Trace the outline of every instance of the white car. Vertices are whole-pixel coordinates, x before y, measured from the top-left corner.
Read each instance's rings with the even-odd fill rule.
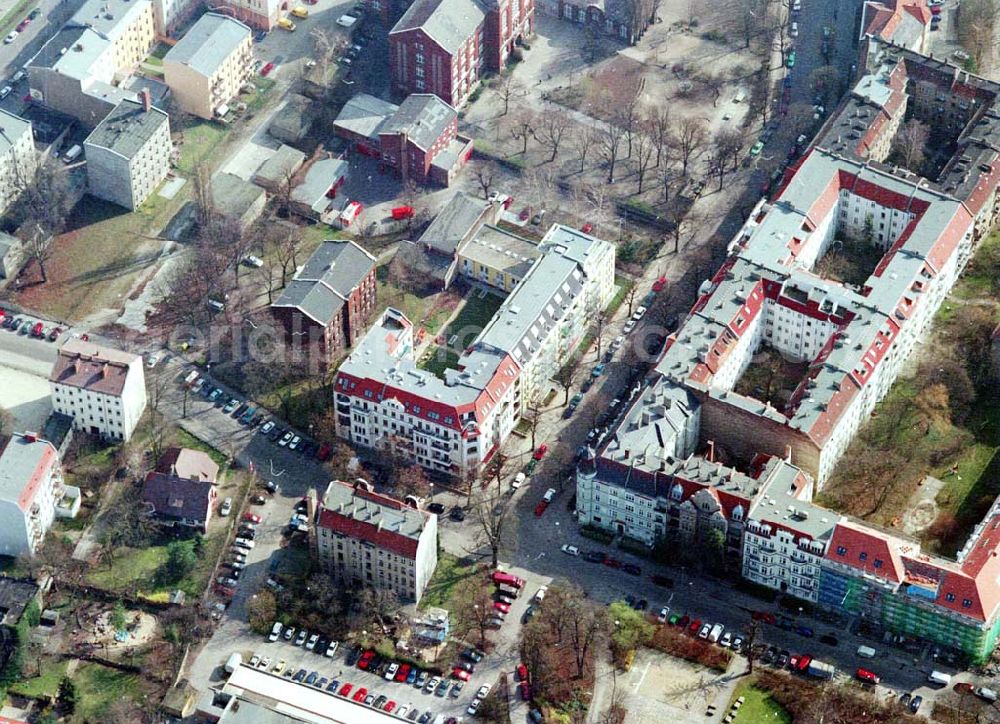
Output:
[[[575,546],[565,544],[561,546],[561,551],[569,555],[574,556],[579,556],[580,552],[579,548]]]
[[[267,639],[271,642],[277,641],[281,634],[283,629],[283,625],[279,622],[275,622],[269,635]]]
[[[385,680],[389,681],[393,680],[399,668],[399,663],[392,663],[388,668],[384,676]]]
[[[727,631],[722,636],[719,641],[719,645],[727,648],[731,646],[733,637],[732,633]]]
[[[325,656],[329,658],[333,658],[338,648],[338,641],[332,641],[326,649]]]
[[[548,488],[543,496],[543,500],[547,503],[551,503],[557,491],[552,488]]]
[[[615,351],[619,350],[624,344],[624,336],[617,336],[614,340],[610,348]]]
[[[274,429],[275,425],[274,421],[269,421],[263,424],[259,429],[259,432],[265,435],[267,435]]]
[[[319,638],[319,634],[313,633],[309,638],[306,644],[306,649],[312,652],[315,648]]]
[[[270,657],[263,657],[258,665],[258,669],[259,668],[266,671],[271,665],[272,661]]]
[[[669,607],[662,607],[657,617],[658,622],[662,624],[666,622],[669,615]]]
[[[230,515],[232,508],[233,503],[231,497],[226,497],[220,506],[219,511],[219,515],[224,517]]]
[[[489,693],[492,687],[488,684],[483,684],[485,685],[481,686],[476,695],[476,698],[480,699],[484,699]]]
[[[262,267],[264,263],[262,259],[254,255],[248,255],[242,259],[244,264],[251,267],[258,268]]]
[[[475,716],[482,700],[476,697],[470,704],[467,709],[467,714],[470,716]]]
[[[13,89],[11,85],[5,85],[0,91],[0,99],[6,98],[11,93]]]
[[[637,322],[635,320],[629,319],[623,327],[622,331],[624,335],[631,333],[635,328],[637,326]]]
[[[252,656],[249,662],[249,666],[253,667],[257,667],[261,660],[261,656],[255,653]]]
[[[301,442],[301,438],[296,435],[291,440],[288,444],[288,448],[291,450],[295,450]]]
[[[280,439],[278,443],[280,447],[286,447],[295,435],[290,432],[286,432],[284,436]]]
[[[638,321],[643,318],[647,311],[647,307],[639,306],[635,311],[632,316],[632,320]]]
[[[4,38],[4,44],[10,44],[14,42],[19,35],[19,33],[17,30],[13,30]]]
[[[537,604],[541,604],[545,597],[547,590],[547,586],[541,586],[536,593],[533,598],[533,602]]]
[[[526,480],[526,476],[523,472],[519,472],[515,477],[511,483],[511,487],[514,491],[518,489],[523,485]]]
[[[350,15],[346,14],[339,17],[336,22],[339,26],[346,28],[351,28],[358,22],[358,18]]]

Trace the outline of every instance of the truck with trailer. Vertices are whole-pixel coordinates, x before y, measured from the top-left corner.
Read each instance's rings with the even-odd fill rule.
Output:
[[[819,661],[815,659],[811,659],[806,668],[806,673],[816,678],[825,679],[832,679],[835,673],[835,667],[829,664]]]

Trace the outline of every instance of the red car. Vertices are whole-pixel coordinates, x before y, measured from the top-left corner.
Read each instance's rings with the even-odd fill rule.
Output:
[[[375,654],[374,650],[366,650],[359,659],[357,663],[357,667],[363,670],[367,670]]]
[[[341,688],[338,693],[340,696],[345,697],[349,696],[354,686],[350,683],[345,683]]]
[[[24,18],[16,27],[17,32],[23,32],[30,23],[31,22],[30,18]]]
[[[501,585],[508,585],[518,589],[522,588],[526,584],[525,580],[515,575],[500,570],[496,570],[491,574],[491,578],[494,584]]]
[[[693,635],[697,634],[703,622],[699,619],[693,619],[688,628],[689,633],[693,634]]]
[[[493,605],[496,610],[500,611],[505,614],[510,613],[510,605],[502,602],[496,601]]]
[[[411,669],[411,666],[407,664],[402,664],[396,674],[395,679],[396,682],[405,682],[406,679]]]
[[[399,207],[396,207],[391,210],[391,216],[393,220],[398,220],[411,219],[415,214],[415,209],[411,206],[403,206]]]
[[[361,687],[363,688],[359,688],[352,698],[356,702],[360,703],[364,701],[368,693],[367,688]]]
[[[537,449],[533,455],[533,459],[537,461],[541,460],[544,457],[548,450],[547,444],[541,444]]]
[[[593,228],[593,224],[589,222],[587,222],[581,227],[581,231],[584,233],[589,234],[592,232]]]
[[[391,713],[396,707],[396,703],[390,699],[385,705],[383,710],[387,713]]]
[[[267,76],[274,68],[274,62],[269,62],[263,66],[260,71],[260,76]]]
[[[541,501],[534,510],[535,517],[541,517],[545,512],[549,504],[545,501]]]
[[[807,655],[802,655],[799,659],[795,667],[796,670],[800,672],[805,672],[812,660],[811,656]]]
[[[37,322],[33,327],[31,331],[31,337],[42,337],[43,335],[44,326],[41,322]]]
[[[249,522],[256,524],[260,523],[262,519],[259,515],[254,514],[251,512],[246,512],[243,517],[243,520]]]
[[[316,457],[319,461],[324,462],[330,458],[332,453],[332,449],[330,445],[324,444],[317,450]]]
[[[527,668],[525,664],[522,663],[517,666],[516,672],[516,676],[518,681],[527,681],[528,677],[528,672]]]
[[[752,619],[756,621],[760,621],[772,625],[776,624],[776,617],[772,614],[767,612],[759,611],[753,611],[752,614]]]
[[[452,671],[452,676],[457,679],[466,682],[471,678],[471,674],[464,670],[456,667]]]
[[[658,293],[663,290],[666,285],[667,281],[665,276],[661,276],[652,284],[652,291]]]
[[[874,673],[868,670],[862,668],[858,668],[855,673],[856,676],[859,680],[867,683],[876,684],[880,683],[880,677]]]
[[[622,568],[622,563],[616,559],[609,556],[604,559],[604,565],[616,569]]]
[[[61,327],[53,328],[48,337],[49,341],[56,341],[59,337],[63,331]]]

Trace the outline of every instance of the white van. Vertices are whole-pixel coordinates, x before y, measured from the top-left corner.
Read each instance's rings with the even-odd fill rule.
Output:
[[[71,147],[63,157],[62,161],[66,164],[69,164],[76,160],[82,153],[84,151],[80,145],[76,144]]]
[[[876,657],[877,653],[875,649],[867,646],[860,646],[857,650],[857,654],[859,657],[871,659]]]
[[[721,624],[715,624],[711,630],[708,636],[708,641],[712,643],[716,643],[721,636],[724,630],[724,626]]]
[[[526,480],[526,476],[524,472],[519,472],[512,481],[511,486],[512,490],[517,490],[523,485]]]
[[[949,686],[951,682],[951,676],[947,674],[934,670],[928,676],[928,682],[945,687]]]
[[[798,26],[798,22],[791,22],[791,29],[790,34],[792,38],[797,37],[799,33]]]

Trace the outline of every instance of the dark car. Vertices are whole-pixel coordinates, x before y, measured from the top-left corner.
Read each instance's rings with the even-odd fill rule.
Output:
[[[462,652],[461,656],[475,663],[479,663],[483,659],[484,655],[482,652],[472,647],[468,647]]]
[[[634,576],[642,576],[642,571],[640,567],[636,565],[632,564],[625,564],[622,569],[627,573]]]
[[[427,507],[428,512],[440,515],[444,513],[446,508],[443,504],[439,503],[430,503]]]
[[[766,664],[770,664],[775,661],[778,653],[777,649],[773,645],[772,647],[767,648],[761,658],[761,661]]]
[[[585,561],[595,563],[604,563],[606,556],[605,552],[599,551],[589,551],[583,555]]]
[[[922,703],[922,696],[918,695],[918,696],[913,697],[909,704],[910,712],[916,713],[919,709]]]
[[[813,637],[814,633],[810,627],[800,625],[795,627],[795,632],[804,637],[809,638]]]
[[[671,578],[661,575],[656,574],[651,577],[653,584],[662,587],[673,588],[675,582]]]
[[[901,705],[905,706],[909,706],[912,697],[910,693],[903,693],[899,700]]]
[[[305,669],[299,669],[293,677],[293,681],[297,682],[301,682],[306,677],[307,673]]]
[[[360,650],[356,648],[352,648],[348,650],[346,657],[345,664],[349,667],[353,667],[357,662],[361,654]]]
[[[790,656],[789,651],[781,651],[778,656],[776,660],[776,666],[779,668],[784,668],[788,663]]]
[[[822,643],[831,646],[837,646],[839,642],[837,638],[832,635],[828,634],[823,634],[818,640]]]
[[[465,517],[465,512],[463,508],[459,506],[452,507],[450,514],[450,518],[454,520],[459,522],[464,521]]]

